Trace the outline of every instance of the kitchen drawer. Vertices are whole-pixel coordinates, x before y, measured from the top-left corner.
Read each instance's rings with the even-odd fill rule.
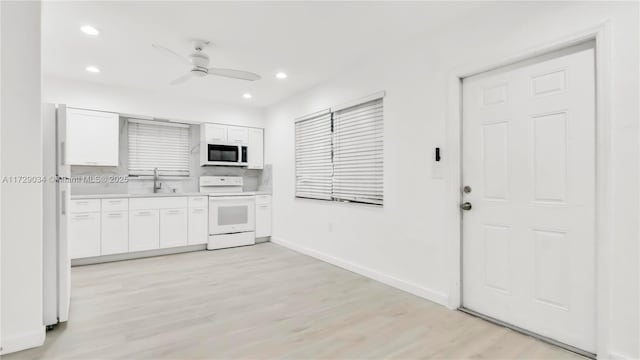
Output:
[[[103,212],[110,211],[127,211],[128,209],[128,199],[124,198],[114,198],[112,199],[103,199],[101,200],[102,204],[102,210]]]
[[[100,212],[100,199],[81,199],[77,200],[70,200],[70,213]]]
[[[256,204],[267,204],[271,202],[271,195],[256,195]]]
[[[188,204],[187,197],[151,197],[149,198],[136,198],[130,199],[129,204],[130,210],[147,209],[157,209],[180,208],[187,208]]]
[[[188,202],[188,206],[191,208],[196,208],[207,207],[208,205],[208,196],[198,196],[196,197],[189,197]]]

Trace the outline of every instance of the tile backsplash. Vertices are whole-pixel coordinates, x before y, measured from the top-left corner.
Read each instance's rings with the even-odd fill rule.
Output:
[[[183,178],[175,177],[165,178],[161,177],[162,188],[159,192],[170,192],[174,189],[178,192],[199,192],[199,177],[203,175],[236,176],[242,176],[244,183],[243,191],[271,191],[271,165],[265,165],[263,170],[251,170],[239,167],[223,166],[207,166],[203,167],[199,165],[200,143],[200,125],[190,125],[190,143],[191,147],[190,166],[190,176]],[[72,183],[71,188],[72,195],[100,194],[153,193],[153,179],[130,177],[128,182],[82,183]],[[128,173],[128,149],[127,120],[121,117],[120,122],[119,166],[115,167],[93,166],[71,166],[71,172],[72,176],[126,177]]]

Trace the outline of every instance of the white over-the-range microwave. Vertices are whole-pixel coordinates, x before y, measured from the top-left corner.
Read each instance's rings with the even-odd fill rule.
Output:
[[[202,142],[201,147],[200,166],[212,165],[223,166],[248,166],[248,146],[246,145],[215,143],[208,143]]]

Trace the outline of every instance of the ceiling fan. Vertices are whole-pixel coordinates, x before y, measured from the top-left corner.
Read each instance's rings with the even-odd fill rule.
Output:
[[[261,79],[260,75],[250,72],[232,69],[218,68],[209,68],[209,56],[203,52],[203,48],[209,44],[209,41],[196,39],[193,42],[194,51],[186,57],[181,55],[176,52],[158,44],[152,44],[153,47],[157,49],[173,55],[183,63],[191,67],[191,70],[186,74],[170,82],[171,85],[183,83],[193,77],[204,77],[208,75],[215,75],[229,78],[253,81]]]

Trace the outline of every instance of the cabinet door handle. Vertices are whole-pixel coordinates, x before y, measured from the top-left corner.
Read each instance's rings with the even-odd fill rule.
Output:
[[[182,212],[182,210],[170,210],[166,212],[169,214],[181,214]]]
[[[112,204],[119,204],[123,201],[119,200],[109,200],[109,203]]]
[[[143,212],[139,212],[135,215],[144,216],[148,216],[152,214],[150,211],[141,211]]]
[[[108,213],[108,216],[111,217],[122,217],[123,214],[119,212],[117,213]]]
[[[73,216],[75,220],[76,219],[85,219],[89,218],[90,214],[77,214]]]

